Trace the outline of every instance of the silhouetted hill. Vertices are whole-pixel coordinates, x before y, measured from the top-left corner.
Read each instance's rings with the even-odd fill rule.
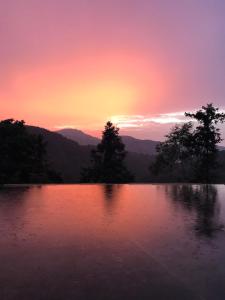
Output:
[[[41,134],[47,144],[47,153],[48,159],[51,163],[53,169],[60,173],[65,183],[79,182],[81,169],[89,164],[90,160],[90,151],[96,147],[94,146],[80,146],[78,143],[67,138],[58,133],[41,128],[32,126],[27,126],[28,131],[33,134]],[[135,182],[146,182],[155,181],[154,177],[151,176],[149,169],[150,162],[154,160],[154,155],[148,155],[143,153],[131,152],[129,151],[125,161],[128,169],[135,175]],[[217,172],[217,176],[215,178],[215,182],[225,182],[225,151],[220,151],[219,158],[220,168]],[[137,140],[138,146],[133,144],[136,140],[135,138],[125,137],[126,143],[129,144],[129,148],[134,146],[136,151],[143,152],[150,148],[151,153],[151,143],[149,143],[149,148],[140,148],[142,140]],[[165,182],[169,182],[171,178],[162,178],[161,181],[158,177],[156,181]],[[148,143],[144,143],[143,147]]]
[[[28,131],[33,134],[41,134],[47,144],[47,156],[52,166],[56,171],[60,173],[64,181],[69,183],[72,182],[79,182],[80,178],[80,174],[82,167],[87,166],[90,161],[90,155],[91,149],[94,149],[94,146],[81,146],[76,142],[69,139],[56,132],[53,132],[42,128],[31,126],[27,126]],[[135,176],[135,181],[140,182],[144,182],[148,181],[149,177],[149,173],[148,168],[151,160],[151,156],[142,154],[134,153],[128,153],[126,160],[127,167]]]
[[[150,155],[155,154],[156,145],[159,143],[158,141],[146,140],[137,139],[133,137],[129,136],[121,136],[122,140],[126,147],[126,151],[133,152],[137,153]],[[64,129],[57,131],[57,132],[66,137],[74,141],[75,141],[81,145],[97,145],[100,141],[101,140],[97,138],[87,134],[79,130],[73,129]]]
[[[90,135],[86,134],[83,132],[79,130],[75,129],[65,128],[67,129],[62,129],[56,132],[58,133],[74,141],[75,141],[81,145],[96,145],[98,144],[100,140],[97,138]]]
[[[77,143],[71,140],[64,137],[56,132],[52,132],[42,128],[31,126],[27,126],[28,131],[33,134],[40,134],[43,136],[44,140],[47,144],[47,156],[54,169],[61,174],[62,177],[65,182],[75,182],[79,181],[80,173],[82,166],[89,161],[89,157],[90,149],[89,147],[81,146]]]
[[[149,171],[149,167],[151,163],[152,163],[154,159],[154,155],[150,156],[150,155],[132,152],[128,152],[127,156],[125,160],[127,167],[132,174],[134,174],[135,178],[135,182],[150,182],[151,180],[151,175]]]
[[[122,140],[125,145],[128,152],[138,153],[143,154],[152,155],[156,154],[156,147],[159,142],[160,141],[147,140],[146,138],[145,140],[139,139],[129,136],[121,136]],[[97,145],[100,141],[101,140],[97,138],[87,134],[79,130],[67,128],[57,131],[57,133],[58,133],[65,137],[74,141],[81,145]],[[225,147],[221,146],[217,146],[220,151],[225,150]]]
[[[142,154],[145,154],[152,155],[156,153],[156,147],[159,142],[150,140],[145,140],[137,139],[133,137],[129,136],[122,136],[122,139],[124,143],[126,146],[127,151],[134,152]]]

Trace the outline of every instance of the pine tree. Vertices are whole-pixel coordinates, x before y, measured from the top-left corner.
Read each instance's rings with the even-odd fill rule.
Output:
[[[96,149],[92,151],[91,156],[91,163],[90,167],[83,169],[81,177],[81,182],[116,183],[122,183],[129,182],[133,181],[133,177],[127,169],[124,163],[125,158],[127,153],[125,150],[125,145],[123,144],[119,135],[119,128],[115,126],[109,121],[105,124],[105,129],[102,134],[102,141],[98,144]]]

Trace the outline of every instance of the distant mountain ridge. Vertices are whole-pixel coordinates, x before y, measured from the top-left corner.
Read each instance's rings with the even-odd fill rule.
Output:
[[[83,167],[89,166],[91,150],[96,147],[93,145],[80,145],[76,142],[56,132],[53,132],[43,128],[32,126],[26,126],[29,132],[36,135],[41,134],[46,144],[47,158],[53,170],[61,174],[64,183],[71,183],[80,182],[80,175]],[[127,167],[135,176],[135,182],[155,182],[149,171],[149,166],[154,159],[154,155],[145,154],[141,152],[152,150],[149,146],[154,145],[154,143],[148,143],[148,140],[142,144],[143,141],[130,137],[123,137],[129,149],[130,149],[134,143],[139,145],[135,145],[135,150],[140,152],[129,151],[128,149],[128,154],[125,160]],[[218,182],[224,182],[225,174],[225,169],[222,167],[218,172]],[[225,165],[225,151],[224,151],[220,151],[219,156],[220,164]],[[168,177],[166,181],[170,181]],[[221,150],[224,148],[220,146]],[[162,180],[161,182],[166,182]]]
[[[125,145],[128,152],[132,152],[141,154],[154,155],[156,152],[156,147],[159,143],[159,141],[145,140],[138,139],[130,136],[121,136],[122,140]],[[58,131],[56,132],[58,133],[65,137],[74,141],[81,145],[91,145],[96,146],[100,141],[101,140],[97,138],[87,134],[79,130],[75,129],[66,128]]]
[[[64,136],[65,137],[70,139],[76,142],[81,145],[96,145],[98,144],[100,140],[96,137],[89,135],[80,130],[68,128],[67,128],[56,131],[56,132]]]
[[[26,126],[27,130],[32,134],[38,135],[41,134],[46,144],[47,156],[48,160],[53,169],[61,174],[62,178],[65,183],[72,183],[80,181],[80,175],[83,167],[89,166],[90,160],[90,155],[91,151],[96,146],[92,145],[80,145],[76,142],[56,132],[53,132],[43,128],[32,126]],[[125,162],[128,168],[135,176],[135,182],[145,182],[149,181],[149,165],[153,158],[149,155],[136,153],[128,152]]]
[[[156,146],[161,142],[159,141],[155,141],[147,139],[144,140],[135,138],[131,136],[125,136],[121,135],[122,140],[126,147],[126,150],[129,152],[148,155],[155,155],[156,153]],[[78,143],[79,145],[88,146],[88,145],[95,146],[100,142],[100,139],[96,137],[90,135],[80,130],[68,128],[66,128],[56,131],[56,132],[69,139],[73,141]],[[225,147],[223,146],[218,146],[219,151],[224,151]]]
[[[152,155],[156,154],[156,146],[160,143],[159,141],[145,140],[138,139],[130,136],[121,136],[122,140],[124,143],[126,147],[126,150],[132,152],[143,154]]]

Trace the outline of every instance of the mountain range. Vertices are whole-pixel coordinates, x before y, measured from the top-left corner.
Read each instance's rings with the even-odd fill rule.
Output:
[[[156,152],[156,147],[159,142],[160,141],[145,140],[137,139],[133,137],[129,136],[125,136],[121,136],[123,143],[125,144],[127,152],[132,152],[141,154],[154,155]],[[65,137],[74,141],[81,145],[91,145],[96,146],[100,141],[101,140],[97,138],[87,134],[79,130],[75,129],[66,128],[58,131],[57,132]]]
[[[95,148],[96,144],[100,141],[97,137],[93,137],[78,130],[72,129],[66,129],[55,132],[43,128],[32,126],[27,126],[27,130],[32,134],[38,135],[39,133],[43,138],[46,145],[47,159],[51,167],[60,174],[64,183],[75,183],[80,181],[80,174],[83,168],[89,165],[91,150]],[[151,177],[149,170],[149,167],[154,158],[156,152],[155,147],[160,142],[148,140],[141,140],[128,136],[121,136],[128,152],[125,162],[127,167],[135,176],[135,182],[149,182],[154,181]],[[225,178],[225,171],[223,167],[219,172],[219,178],[218,182],[223,182],[223,178]],[[221,165],[225,165],[225,151],[220,151],[220,161]],[[224,150],[224,147],[220,147],[220,150]],[[170,181],[168,177],[166,181]]]
[[[125,145],[128,152],[133,152],[141,154],[154,155],[156,154],[156,146],[160,143],[159,141],[155,141],[148,139],[138,139],[131,136],[125,136],[121,135],[122,140]],[[56,132],[67,138],[72,140],[76,142],[81,145],[89,145],[96,146],[100,141],[100,139],[87,134],[80,130],[68,128],[66,128],[56,131]],[[224,151],[225,147],[223,146],[218,146],[219,151]]]
[[[60,132],[54,132],[43,128],[32,126],[27,126],[27,130],[32,134],[38,135],[41,134],[46,144],[47,158],[53,169],[60,173],[64,182],[70,183],[75,182],[79,182],[82,168],[88,166],[90,159],[90,155],[91,151],[100,140],[77,130],[73,130],[73,139],[71,136],[71,132],[67,137]],[[131,137],[123,137],[123,141],[127,141],[127,145],[129,145],[128,154],[125,162],[128,168],[135,176],[135,180],[138,182],[145,182],[149,181],[149,166],[153,158],[155,150],[154,149],[154,143],[157,144],[157,142],[150,141],[149,151],[147,153],[147,146],[140,140],[135,139]],[[129,151],[136,140],[141,144],[136,145],[135,151],[131,152]],[[75,139],[76,133],[79,138],[76,139],[81,143],[80,145]],[[145,142],[148,144],[149,140]]]

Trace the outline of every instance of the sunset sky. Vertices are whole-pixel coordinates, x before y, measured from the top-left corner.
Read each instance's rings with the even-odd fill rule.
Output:
[[[122,132],[141,138],[161,139],[173,123],[182,121],[182,112],[193,110],[207,103],[211,102],[225,110],[225,1],[221,0],[73,0],[0,0],[0,118],[24,119],[27,123],[44,127],[54,130],[65,127],[72,127],[96,134],[101,130],[106,120],[111,119],[122,128]]]

